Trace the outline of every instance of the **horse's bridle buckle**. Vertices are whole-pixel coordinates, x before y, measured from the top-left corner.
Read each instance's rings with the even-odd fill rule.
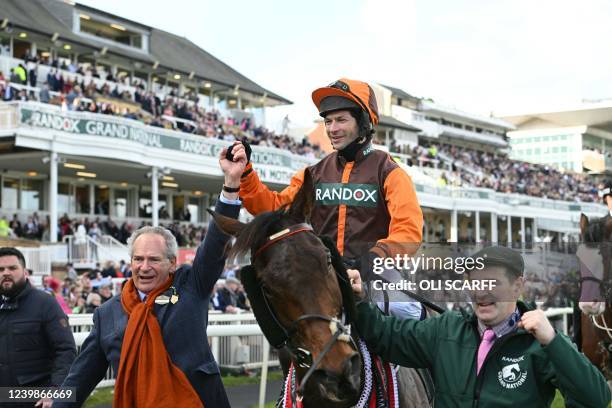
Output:
[[[304,368],[310,368],[312,365],[313,361],[311,352],[304,348],[298,347],[294,349],[293,353],[296,359],[296,363],[299,367]]]

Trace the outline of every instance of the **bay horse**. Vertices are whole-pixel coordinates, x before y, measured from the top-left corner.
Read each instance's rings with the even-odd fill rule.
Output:
[[[240,276],[256,318],[271,346],[288,349],[292,362],[278,406],[287,407],[321,408],[366,407],[372,404],[378,407],[429,407],[432,399],[417,370],[404,368],[398,369],[372,355],[351,327],[356,312],[351,285],[337,250],[331,240],[317,236],[306,222],[313,205],[312,182],[309,172],[306,171],[303,185],[290,206],[279,210],[258,215],[248,224],[211,212],[216,222],[223,231],[237,238],[228,254],[228,259],[251,252],[251,264],[241,269]]]
[[[581,213],[580,226],[583,244],[577,254],[580,261],[581,271],[581,287],[579,307],[582,312],[580,326],[580,344],[581,350],[594,365],[600,369],[610,384],[612,384],[612,217],[604,217],[590,222],[585,215]]]

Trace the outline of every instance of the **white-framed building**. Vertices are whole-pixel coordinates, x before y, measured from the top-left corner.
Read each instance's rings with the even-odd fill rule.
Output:
[[[612,101],[602,101],[602,102],[583,104],[579,106],[562,110],[534,112],[502,117],[507,121],[513,123],[517,129],[508,133],[511,148],[511,158],[534,163],[547,164],[558,168],[581,172],[585,169],[589,172],[599,174],[612,173]]]

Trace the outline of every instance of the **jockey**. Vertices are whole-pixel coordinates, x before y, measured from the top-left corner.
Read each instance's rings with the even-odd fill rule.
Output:
[[[312,99],[324,121],[326,132],[335,151],[309,168],[315,189],[314,207],[311,214],[311,223],[316,233],[333,239],[347,266],[359,269],[364,277],[371,276],[373,258],[393,257],[399,254],[414,254],[422,241],[423,217],[410,176],[385,152],[372,148],[371,142],[379,117],[375,95],[371,87],[365,82],[343,78],[327,86],[317,89],[312,94]],[[305,168],[294,175],[289,186],[279,192],[272,191],[261,182],[250,161],[240,179],[240,197],[245,208],[252,214],[276,210],[292,201],[303,183]],[[423,311],[421,305],[415,302],[394,302],[390,310],[406,317],[421,318]],[[247,147],[245,142],[235,142],[233,150],[237,152]]]

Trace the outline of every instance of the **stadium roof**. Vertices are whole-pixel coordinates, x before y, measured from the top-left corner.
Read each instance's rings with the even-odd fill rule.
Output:
[[[419,101],[421,98],[416,97],[406,92],[401,89],[393,87],[383,84],[378,84],[385,88],[391,91],[393,95],[403,99],[410,100]]]
[[[513,124],[506,120],[494,117],[489,117],[465,112],[457,109],[444,106],[431,101],[422,100],[421,109],[424,112],[428,112],[435,113],[447,116],[452,116],[475,123],[479,123],[502,128],[509,130],[514,130],[515,128]]]
[[[513,125],[499,118],[482,116],[461,111],[457,109],[447,107],[436,103],[429,99],[414,96],[401,89],[383,84],[378,84],[381,86],[391,91],[392,95],[405,100],[409,100],[418,103],[418,110],[425,112],[429,112],[446,116],[454,116],[462,120],[466,120],[473,123],[478,123],[502,128],[510,130],[514,129]]]
[[[528,113],[503,116],[503,119],[514,124],[518,127],[531,121],[538,120],[551,123],[551,125],[560,126],[580,126],[609,127],[610,122],[612,122],[612,101],[601,101],[603,102],[585,104],[556,110],[544,110]]]
[[[401,129],[416,132],[420,132],[422,129],[413,126],[390,116],[380,115],[379,121],[379,125],[388,127]]]
[[[198,79],[216,83],[232,88],[238,86],[240,90],[247,91],[259,96],[265,96],[282,104],[289,104],[293,102],[264,88],[224,63],[189,40],[185,38],[83,5],[70,2],[55,0],[2,0],[0,11],[0,21],[6,20],[15,27],[50,37],[57,33],[60,40],[66,41],[100,50],[106,47],[107,52],[130,60],[152,65],[159,61],[159,67],[182,73],[187,77],[192,71]],[[91,35],[84,36],[73,31],[73,21],[76,11],[91,12],[138,28],[149,33],[149,53],[120,46],[114,46],[107,41],[97,39]]]

